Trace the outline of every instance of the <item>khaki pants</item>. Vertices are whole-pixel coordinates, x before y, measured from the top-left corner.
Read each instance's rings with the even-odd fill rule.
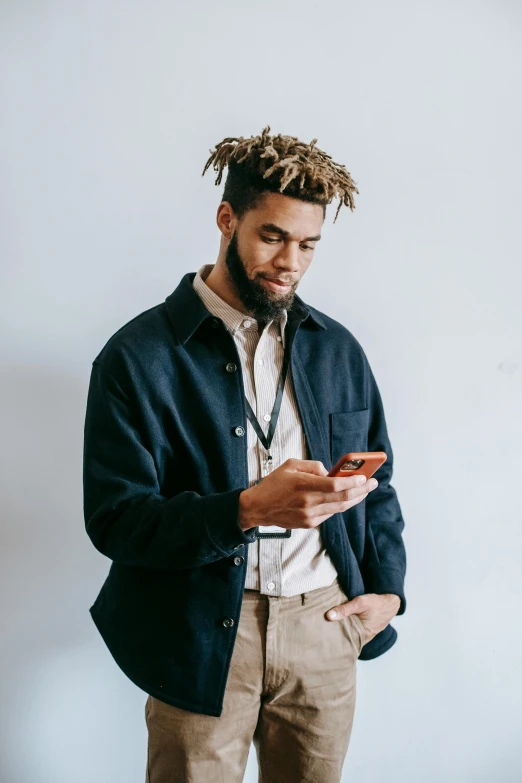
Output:
[[[217,717],[193,713],[170,705],[149,695],[145,709],[148,736],[147,783],[242,783],[252,741],[257,753],[260,783],[339,783],[352,728],[356,696],[356,663],[363,644],[365,631],[357,614],[331,623],[324,616],[328,609],[348,600],[336,580],[332,585],[291,597],[266,596],[246,589],[225,694],[222,716]]]

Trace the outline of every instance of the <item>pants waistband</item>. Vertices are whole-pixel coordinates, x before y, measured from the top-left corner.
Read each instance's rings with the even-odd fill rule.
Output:
[[[299,603],[303,604],[312,601],[317,598],[321,598],[329,593],[336,594],[342,589],[337,577],[331,585],[304,592],[291,596],[277,596],[261,593],[259,590],[247,588],[244,591],[243,600],[250,601],[259,601],[263,602],[270,601],[275,601],[285,603]]]

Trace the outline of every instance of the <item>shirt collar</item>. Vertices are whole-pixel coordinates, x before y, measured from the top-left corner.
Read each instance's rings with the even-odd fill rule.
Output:
[[[246,329],[258,331],[259,325],[257,319],[238,310],[226,302],[205,283],[206,278],[214,267],[214,264],[203,264],[196,274],[193,283],[194,288],[202,300],[207,309],[214,315],[222,320],[233,335]],[[282,315],[279,320],[281,333],[284,338],[284,331],[288,318],[287,310],[284,310]]]
[[[181,279],[178,285],[174,290],[165,300],[167,314],[179,341],[184,344],[205,321],[211,320],[214,315],[203,302],[194,287],[194,281],[198,272],[188,272]],[[305,304],[301,298],[296,294],[291,307],[287,312],[287,317],[299,320],[303,325],[313,328],[328,329],[321,314],[316,310]],[[248,317],[241,313],[242,320]]]

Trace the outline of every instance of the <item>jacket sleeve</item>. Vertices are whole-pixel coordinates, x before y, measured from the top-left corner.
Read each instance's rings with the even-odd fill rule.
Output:
[[[161,495],[153,456],[147,448],[140,427],[141,417],[128,393],[105,366],[95,360],[92,367],[87,400],[84,434],[83,473],[83,499],[86,530],[95,547],[113,561],[123,565],[181,569],[201,566],[229,556],[235,548],[253,542],[254,538],[243,531],[238,523],[239,497],[244,488],[203,496],[194,491],[183,491],[170,498]]]
[[[380,485],[366,497],[366,541],[362,567],[362,574],[367,592],[379,593],[394,593],[402,599],[398,614],[404,614],[406,607],[406,599],[404,593],[404,581],[406,570],[406,554],[402,534],[404,522],[396,492],[390,483],[393,470],[393,452],[388,435],[381,396],[373,372],[367,362],[368,396],[368,405],[370,412],[368,439],[368,451],[384,451],[387,455],[387,461],[373,474]]]

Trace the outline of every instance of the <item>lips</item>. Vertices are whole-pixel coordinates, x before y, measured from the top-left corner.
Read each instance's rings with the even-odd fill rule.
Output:
[[[287,287],[293,285],[293,281],[286,281],[282,279],[276,278],[266,277],[262,279],[264,279],[269,280],[267,281],[272,282],[278,284],[278,285]]]
[[[260,278],[263,285],[271,290],[281,292],[286,292],[291,288],[291,284],[287,283],[282,283],[277,280],[270,278]]]

